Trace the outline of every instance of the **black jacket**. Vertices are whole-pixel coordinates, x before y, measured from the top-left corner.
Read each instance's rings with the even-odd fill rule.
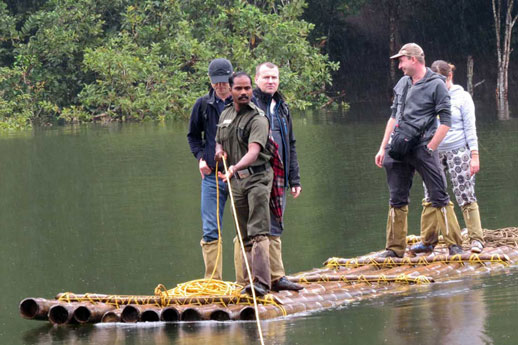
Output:
[[[216,103],[215,93],[213,89],[211,89],[208,94],[197,99],[192,110],[189,125],[189,130],[187,136],[191,151],[198,161],[202,157],[207,163],[214,171],[215,165],[214,157],[215,153],[215,138],[217,127],[219,121],[220,113]],[[202,105],[205,101],[206,105],[206,119],[204,114]]]
[[[273,96],[276,102],[280,104],[279,107],[278,115],[286,121],[288,130],[286,143],[288,147],[285,148],[285,153],[284,162],[286,174],[286,179],[288,182],[290,187],[300,186],[300,175],[296,149],[296,141],[293,132],[292,125],[292,121],[289,108],[282,96],[278,91]],[[262,110],[267,114],[267,108],[271,102],[272,96],[263,92],[257,87],[253,92],[253,102]],[[281,147],[282,143],[276,143]]]
[[[436,119],[438,115],[440,123],[445,125],[451,127],[451,112],[450,97],[444,81],[444,77],[431,71],[428,67],[425,76],[413,85],[410,76],[403,76],[394,88],[394,98],[391,110],[391,117],[396,119],[398,124],[402,120],[416,129],[423,132],[418,145],[423,146],[429,142],[437,129],[437,123]],[[405,103],[403,108],[403,101],[405,89],[407,89]],[[400,113],[404,107],[404,114]]]

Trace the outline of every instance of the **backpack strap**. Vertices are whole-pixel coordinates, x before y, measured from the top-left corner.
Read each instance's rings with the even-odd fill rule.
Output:
[[[200,108],[203,118],[203,130],[205,134],[206,130],[206,129],[208,125],[208,115],[207,111],[209,95],[207,94],[208,95],[204,95],[201,99],[201,104]]]

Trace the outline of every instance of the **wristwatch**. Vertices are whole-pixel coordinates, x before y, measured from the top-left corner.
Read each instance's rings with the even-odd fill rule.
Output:
[[[425,148],[427,152],[431,155],[433,154],[434,150],[430,148],[426,145]]]

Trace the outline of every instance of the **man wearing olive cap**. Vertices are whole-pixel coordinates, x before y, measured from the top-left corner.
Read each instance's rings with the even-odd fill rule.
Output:
[[[444,173],[440,166],[437,148],[451,126],[450,98],[443,77],[425,67],[425,57],[422,48],[413,42],[403,46],[397,54],[390,58],[399,60],[399,68],[404,74],[394,88],[394,96],[391,112],[379,150],[375,157],[375,164],[379,167],[385,167],[390,195],[390,206],[386,231],[386,250],[379,256],[384,257],[403,257],[406,249],[407,221],[410,188],[415,170],[419,173],[430,193],[431,206],[423,211],[429,213],[421,226],[435,231],[439,228],[443,233],[444,240],[448,246],[450,255],[462,253],[460,229],[446,190],[446,181]],[[416,144],[409,152],[400,157],[394,158],[387,154],[390,147],[394,131],[396,127],[416,129]],[[416,252],[424,252],[426,248],[417,248]],[[436,117],[439,117],[440,125],[437,125]],[[435,243],[430,243],[432,251]]]
[[[201,177],[201,211],[203,236],[200,242],[205,266],[205,278],[222,279],[222,250],[218,247],[217,204],[217,192],[215,165],[215,137],[220,115],[226,105],[232,103],[232,99],[228,80],[234,71],[232,65],[227,59],[217,58],[210,62],[208,70],[211,86],[209,93],[197,99],[192,110],[187,137],[191,151],[198,161],[198,166]],[[228,193],[227,185],[219,179],[219,216],[221,222]],[[224,166],[220,165],[218,169],[222,172]],[[220,253],[218,257],[218,249],[220,249]]]

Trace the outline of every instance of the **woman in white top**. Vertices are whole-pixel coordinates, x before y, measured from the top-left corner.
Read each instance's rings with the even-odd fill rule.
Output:
[[[480,169],[478,145],[475,122],[475,110],[473,101],[470,94],[464,90],[462,86],[453,84],[453,73],[455,66],[442,60],[432,62],[431,70],[446,77],[446,83],[451,99],[452,125],[446,136],[438,148],[441,164],[449,174],[456,200],[461,208],[471,243],[471,252],[480,253],[484,246],[483,236],[478,205],[475,193],[475,175]],[[425,187],[425,199],[429,198]]]

